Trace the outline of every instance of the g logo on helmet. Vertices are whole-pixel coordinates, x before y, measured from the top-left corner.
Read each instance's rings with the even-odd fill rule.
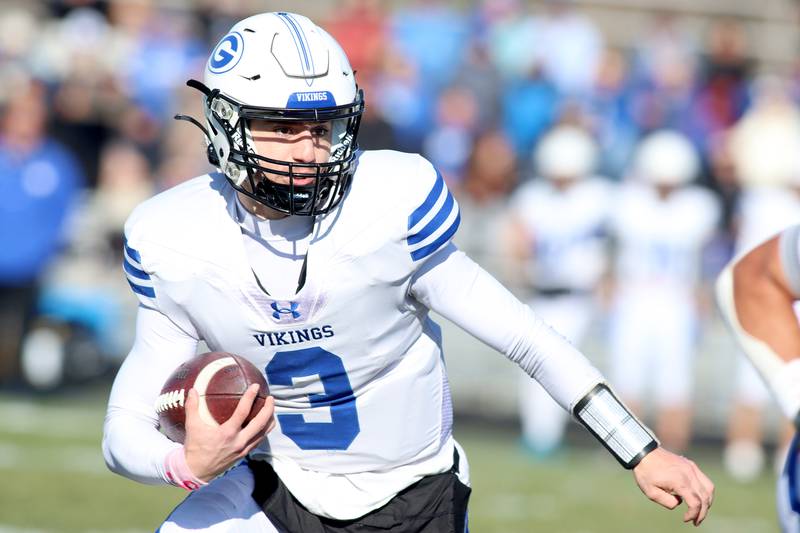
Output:
[[[211,55],[208,62],[208,68],[211,73],[218,74],[227,72],[237,65],[243,54],[244,42],[242,36],[237,32],[231,32],[222,39],[217,45]]]

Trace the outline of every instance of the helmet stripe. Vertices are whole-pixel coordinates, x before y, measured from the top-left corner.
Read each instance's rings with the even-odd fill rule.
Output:
[[[278,17],[282,20],[289,30],[295,43],[303,72],[308,75],[314,74],[315,70],[313,62],[313,57],[310,52],[310,46],[302,30],[295,20],[287,13],[277,13]]]

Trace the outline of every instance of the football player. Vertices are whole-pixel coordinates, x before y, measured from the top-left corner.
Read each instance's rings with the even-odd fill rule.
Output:
[[[688,139],[676,131],[661,130],[644,138],[637,148],[630,178],[619,190],[611,226],[616,243],[615,292],[611,325],[611,376],[620,393],[635,409],[642,407],[647,396],[652,397],[657,409],[657,432],[671,449],[685,450],[690,439],[691,399],[698,285],[701,269],[701,252],[713,235],[720,215],[719,203],[711,192],[691,184],[699,169],[699,157]]]
[[[762,443],[764,429],[763,418],[767,411],[770,394],[747,357],[741,354],[737,357],[734,396],[728,420],[728,432],[724,455],[724,463],[728,472],[741,481],[750,481],[759,475],[765,461]],[[736,255],[741,255],[786,228],[800,222],[800,193],[791,182],[780,185],[755,185],[742,178],[742,190],[738,200],[737,218]],[[781,420],[778,437],[779,445],[775,455],[775,464],[780,466],[793,431],[790,423]]]
[[[772,237],[730,263],[717,279],[717,300],[722,313],[740,346],[758,371],[785,415],[797,425],[800,414],[800,329],[794,307],[795,302],[800,299],[800,226],[795,225]],[[778,482],[778,509],[781,526],[785,533],[800,533],[800,511],[798,459],[800,444],[796,435],[788,451],[783,472]]]
[[[511,200],[511,222],[507,236],[511,258],[512,276],[531,293],[530,304],[539,316],[577,346],[581,344],[594,315],[594,298],[596,289],[600,286],[607,267],[606,227],[611,203],[611,186],[608,181],[592,174],[595,166],[597,147],[589,132],[575,126],[558,126],[545,136],[534,151],[537,178],[526,183],[517,190]],[[522,374],[519,400],[523,445],[538,458],[546,458],[556,451],[562,439],[567,420],[567,413],[554,402],[536,381]]]
[[[646,496],[670,509],[687,502],[684,520],[700,524],[711,506],[714,486],[692,461],[662,449],[653,435],[626,409],[587,360],[450,242],[459,224],[459,209],[438,172],[422,157],[390,151],[358,152],[357,137],[364,101],[342,48],[324,31],[300,15],[280,12],[256,15],[238,22],[210,54],[203,82],[188,82],[202,93],[205,118],[209,160],[220,169],[175,187],[138,206],[126,224],[125,272],[140,301],[136,340],[113,385],[104,430],[104,454],[111,470],[146,483],[170,483],[194,490],[161,526],[160,531],[398,531],[465,532],[470,479],[465,455],[452,437],[452,409],[438,326],[428,316],[435,310],[509,357],[543,385],[556,401],[590,429],[634,477]],[[273,398],[248,425],[240,427],[256,393],[248,389],[231,421],[213,427],[200,421],[196,391],[188,393],[185,444],[173,443],[158,431],[154,404],[162,384],[176,366],[194,356],[201,339],[213,350],[237,353],[263,369]],[[503,311],[486,318],[486,307]]]

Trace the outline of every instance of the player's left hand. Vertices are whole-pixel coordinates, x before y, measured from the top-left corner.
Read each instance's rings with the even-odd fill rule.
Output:
[[[682,501],[686,502],[687,508],[683,518],[684,522],[692,522],[696,527],[704,520],[713,501],[714,485],[708,477],[690,460],[659,447],[646,455],[633,470],[635,479],[642,492],[651,500],[669,509],[675,509]]]

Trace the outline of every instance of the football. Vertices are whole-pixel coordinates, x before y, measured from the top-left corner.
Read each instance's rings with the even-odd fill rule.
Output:
[[[189,390],[195,387],[199,396],[199,415],[207,424],[217,425],[223,423],[232,415],[242,395],[251,384],[258,383],[260,387],[250,412],[243,425],[250,421],[262,408],[269,393],[266,381],[261,371],[249,361],[239,356],[223,352],[210,352],[198,356],[180,365],[165,382],[156,402],[156,410],[161,431],[173,441],[183,443],[185,436],[185,411],[184,406]]]

